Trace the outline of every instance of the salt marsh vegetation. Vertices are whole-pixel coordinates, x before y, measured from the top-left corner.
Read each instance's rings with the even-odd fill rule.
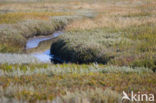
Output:
[[[109,66],[99,66],[94,64],[90,65],[81,65],[79,66],[75,64],[75,65],[70,64],[66,65],[65,64],[59,65],[50,65],[38,67],[32,67],[27,64],[26,63],[23,67],[22,64],[16,65],[18,64],[3,64],[0,66],[4,68],[2,69],[0,69],[0,76],[16,76],[21,77],[19,76],[35,75],[39,74],[48,75],[67,74],[82,74],[99,73],[136,73],[140,74],[145,73],[153,73],[152,70],[147,69],[149,68],[143,68],[136,67],[138,68],[125,67]],[[38,65],[40,65],[39,64],[35,63]],[[44,65],[45,64],[40,64],[42,65]],[[70,66],[71,65],[73,66]]]
[[[156,4],[155,0],[89,0],[20,0],[0,0],[0,103],[121,103],[122,93],[124,91],[128,93],[131,91],[145,93],[151,93],[156,95],[156,47]],[[37,52],[41,52],[48,48],[51,49],[51,53],[60,59],[67,61],[69,63],[55,64],[47,62],[40,62],[30,53]],[[63,30],[63,34],[56,38],[40,43],[38,47],[31,50],[26,50],[26,42],[31,38],[41,36],[48,36],[59,30]]]

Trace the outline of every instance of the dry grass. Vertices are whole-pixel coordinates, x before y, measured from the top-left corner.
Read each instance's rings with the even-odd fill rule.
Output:
[[[62,97],[55,99],[57,100],[53,100],[59,103],[65,103],[63,102],[68,103],[120,103],[121,101],[121,95],[114,91],[113,91],[110,89],[109,88],[104,90],[100,88],[97,88],[93,89],[88,89],[84,91],[85,90],[82,90],[76,89],[74,92],[66,91],[66,95],[60,96]]]
[[[119,0],[115,0],[108,2],[108,1],[100,3],[96,2],[98,3],[91,4],[88,6],[84,6],[81,8],[85,7],[92,8],[98,12],[99,12],[99,14],[96,18],[92,20],[93,19],[89,19],[78,21],[76,21],[67,26],[67,30],[84,29],[90,29],[103,27],[122,28],[131,26],[135,25],[139,25],[149,23],[155,23],[156,21],[155,17],[156,15],[155,1],[153,0],[148,1],[144,0],[140,1],[134,0],[125,0],[127,1]]]
[[[144,24],[152,23],[156,23],[156,21],[155,16],[145,17],[139,18],[141,17],[121,17],[123,16],[116,17],[112,16],[112,17],[105,15],[100,15],[102,16],[98,15],[100,16],[94,19],[95,20],[89,19],[78,21],[76,21],[67,26],[66,28],[68,31],[80,29],[81,30],[89,29],[100,28],[104,27],[115,28],[125,28],[131,26],[138,26]]]
[[[45,20],[49,20],[49,17],[52,16],[57,16],[72,15],[70,13],[64,12],[17,12],[13,13],[10,13],[0,14],[0,24],[4,24],[7,23],[5,24],[17,23],[17,22],[29,19]]]

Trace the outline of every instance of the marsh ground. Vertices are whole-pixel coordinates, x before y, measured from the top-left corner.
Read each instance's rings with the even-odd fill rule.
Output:
[[[155,72],[156,68],[156,13],[155,0],[81,0],[77,1],[71,0],[61,1],[51,0],[30,1],[20,0],[8,0],[6,1],[0,0],[0,77],[0,103],[45,103],[49,102],[56,103],[121,103],[122,91],[126,91],[128,94],[131,91],[145,93],[152,93],[156,96],[156,76]],[[34,49],[33,51],[42,51],[43,48],[50,47],[48,43],[52,43],[51,48],[51,53],[62,59],[69,61],[69,64],[59,64],[43,63],[39,62],[25,50],[26,41],[30,38],[35,36],[52,34],[54,32],[60,29],[64,29],[64,33],[56,39],[51,41],[42,43],[39,48]],[[129,101],[123,101],[126,103]]]

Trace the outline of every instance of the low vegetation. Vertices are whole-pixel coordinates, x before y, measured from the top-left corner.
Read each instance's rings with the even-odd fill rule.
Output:
[[[149,67],[150,68],[155,69],[156,66],[155,61],[156,63],[155,54],[156,45],[155,42],[155,25],[150,26],[152,25],[147,26],[146,24],[134,27],[130,27],[122,30],[113,28],[104,28],[88,30],[82,30],[65,32],[62,36],[60,36],[58,40],[53,43],[51,47],[51,52],[60,58],[61,58],[70,62],[81,63],[97,62],[99,63],[108,64],[106,63],[118,65],[141,66]]]
[[[36,101],[43,103],[49,101],[59,101],[59,103],[67,102],[70,103],[78,103],[78,101],[84,101],[80,103],[92,102],[90,103],[96,103],[99,101],[100,103],[115,102],[119,103],[121,100],[121,94],[123,90],[126,91],[132,90],[136,92],[138,91],[155,93],[155,73],[145,68],[140,68],[120,67],[108,66],[97,64],[84,65],[70,64],[60,64],[56,65],[48,64],[24,64],[26,65],[18,64],[14,64],[10,65],[6,64],[2,64],[0,68],[2,68],[0,74],[0,88],[1,93],[0,98],[1,101],[24,101],[31,103],[38,102]]]
[[[53,33],[57,30],[62,29],[69,21],[73,17],[67,16],[57,16],[57,20],[56,17],[52,17],[49,21],[39,20],[28,20],[14,24],[1,24],[0,27],[0,36],[1,34],[0,43],[0,51],[3,52],[23,52],[25,48],[26,42],[30,37],[32,37],[42,35],[49,35]],[[75,19],[75,16],[74,17]],[[59,18],[61,19],[58,19]]]
[[[122,101],[122,92],[130,93],[131,90],[135,93],[151,93],[156,95],[156,35],[156,13],[155,0],[77,0],[8,0],[0,0],[0,103],[122,103],[120,102],[131,103],[130,101]],[[36,36],[47,36],[63,28],[63,34],[54,39],[50,39],[39,44],[39,46],[30,50],[26,50],[25,48],[27,40]],[[33,56],[32,52],[40,53],[51,46],[51,52],[54,56],[68,62],[61,64],[55,64],[47,62],[42,62]],[[146,103],[145,101],[141,103]]]
[[[77,103],[81,101],[83,103],[91,103],[89,102],[96,103],[101,102],[101,103],[105,102],[108,103],[121,102],[121,95],[114,91],[113,91],[110,89],[109,88],[104,90],[100,88],[97,88],[93,89],[88,89],[84,91],[85,90],[78,90],[78,89],[73,92],[67,91],[66,90],[66,95],[64,95],[60,97],[59,97],[55,100],[54,101],[61,103],[67,102],[68,103]]]
[[[104,11],[104,13],[99,14],[96,18],[92,19],[84,19],[79,21],[75,21],[67,26],[64,35],[60,36],[57,41],[54,42],[51,47],[51,52],[60,58],[61,58],[70,62],[79,63],[85,63],[96,62],[104,64],[119,65],[117,66],[147,67],[155,71],[156,67],[156,58],[155,60],[156,52],[156,44],[155,33],[156,35],[155,27],[156,19],[154,19],[155,15],[154,9],[152,2],[147,5],[143,3],[142,6],[136,4],[136,8],[129,6],[126,8],[132,8],[132,12],[127,9],[121,7],[119,11],[113,11],[117,8],[116,6],[111,8],[111,12],[107,7],[106,9],[107,5],[99,9]]]

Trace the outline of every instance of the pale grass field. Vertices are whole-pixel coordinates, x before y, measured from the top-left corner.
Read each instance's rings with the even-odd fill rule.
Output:
[[[139,3],[137,5],[137,0],[128,0],[127,3],[121,2],[114,3],[110,3],[94,4],[90,5],[90,7],[95,9],[99,14],[97,17],[92,20],[93,19],[87,19],[79,21],[76,21],[67,26],[66,29],[70,31],[70,30],[77,29],[90,29],[103,27],[120,28],[125,28],[131,26],[138,26],[142,24],[146,24],[151,23],[155,24],[156,22],[156,8],[155,6],[156,2],[153,0],[148,1],[150,2],[140,1],[138,0]]]

